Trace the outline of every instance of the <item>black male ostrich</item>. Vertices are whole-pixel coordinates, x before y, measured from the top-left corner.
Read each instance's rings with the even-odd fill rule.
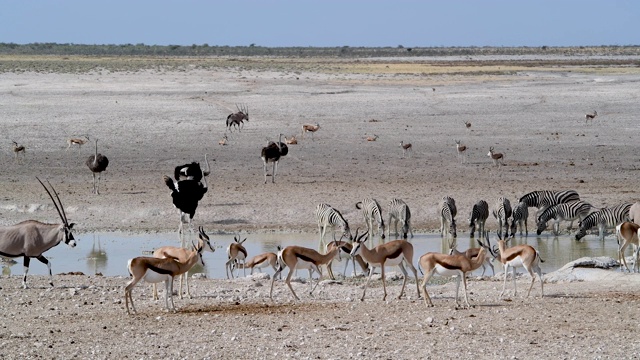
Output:
[[[93,194],[99,194],[99,185],[101,174],[101,172],[105,171],[108,165],[109,165],[109,161],[107,157],[103,155],[98,153],[97,146],[98,139],[95,139],[95,154],[88,157],[85,163],[92,172],[93,178]],[[98,179],[96,183],[96,174],[98,174]]]
[[[282,156],[286,156],[288,153],[288,148],[285,143],[281,142],[282,134],[279,134],[279,139],[277,143],[271,142],[265,147],[263,147],[261,153],[261,157],[263,161],[264,179],[264,183],[267,184],[267,163],[269,162],[273,163],[272,172],[272,183],[275,183],[275,179],[277,170],[277,166],[279,161]]]
[[[178,209],[180,214],[179,233],[183,234],[183,223],[186,221],[191,229],[191,222],[195,214],[199,202],[207,191],[207,187],[206,176],[210,174],[209,163],[205,154],[205,159],[207,166],[207,172],[201,169],[199,163],[194,162],[176,167],[174,173],[175,181],[168,176],[163,176],[164,181],[171,191],[171,195],[174,206]]]

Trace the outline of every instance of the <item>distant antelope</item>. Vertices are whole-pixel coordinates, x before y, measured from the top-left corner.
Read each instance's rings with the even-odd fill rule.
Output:
[[[238,112],[228,115],[226,122],[227,130],[231,132],[232,130],[232,126],[237,128],[239,132],[240,132],[244,125],[244,120],[249,121],[249,114],[248,107],[241,105],[239,108],[237,104],[236,105]]]
[[[304,134],[308,132],[310,132],[312,136],[312,140],[313,138],[313,134],[320,129],[320,127],[319,123],[314,124],[316,125],[312,125],[308,124],[302,125],[302,137],[304,140]]]
[[[366,137],[366,140],[369,141],[376,141],[379,136],[374,134],[375,135]]]
[[[489,153],[486,155],[488,156],[492,159],[495,165],[498,166],[501,164],[503,165],[504,155],[501,153],[495,153],[493,147],[490,147]]]
[[[15,159],[18,160],[18,154],[21,153],[23,154],[23,157],[26,156],[26,150],[25,146],[21,145],[18,145],[18,143],[14,141],[12,141],[13,145],[13,151],[15,155]]]
[[[598,116],[597,111],[595,111],[594,109],[593,114],[585,114],[585,123],[588,123],[589,120],[593,121],[594,118]]]
[[[73,145],[78,145],[78,148],[81,148],[81,146],[90,141],[88,135],[86,135],[82,137],[74,137],[67,139],[67,143],[68,145],[67,150]]]
[[[469,130],[470,130],[471,126],[472,126],[471,122],[465,121],[464,121],[466,129]]]
[[[285,139],[285,143],[289,145],[296,145],[298,144],[298,140],[296,139],[295,135],[292,135],[290,138],[284,137]]]
[[[228,138],[226,134],[225,134],[222,139],[218,142],[218,144],[223,146],[227,145]]]
[[[405,158],[406,153],[409,152],[410,158],[412,154],[412,144],[410,143],[406,143],[405,145],[404,141],[401,141],[400,143],[400,147],[401,147],[403,151],[403,155],[402,158]]]
[[[457,153],[459,158],[461,158],[461,163],[463,163],[465,162],[466,154],[467,147],[465,145],[461,145],[461,141],[459,140],[455,140],[456,144]]]

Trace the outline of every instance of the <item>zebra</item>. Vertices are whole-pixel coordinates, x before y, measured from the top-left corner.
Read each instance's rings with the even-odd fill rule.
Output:
[[[589,214],[593,206],[583,201],[574,201],[566,203],[562,203],[548,207],[537,219],[537,235],[540,235],[547,227],[548,221],[552,219],[554,220],[553,230],[556,237],[559,233],[559,225],[561,221],[571,221],[568,230],[572,228],[573,220],[578,219],[581,221]]]
[[[511,237],[514,237],[519,225],[520,231],[520,236],[522,236],[522,229],[524,226],[525,232],[525,236],[528,236],[528,230],[527,221],[529,213],[528,212],[528,207],[526,203],[520,202],[512,211],[511,235]]]
[[[403,238],[406,239],[409,232],[412,238],[414,237],[413,233],[411,229],[411,213],[409,208],[405,202],[400,199],[395,198],[390,201],[388,206],[389,210],[388,231],[388,235],[390,238],[391,226],[393,220],[395,229],[395,235],[398,236],[398,222],[402,223],[402,228]]]
[[[440,210],[441,220],[441,228],[440,226],[441,235],[444,236],[445,232],[445,224],[448,224],[449,230],[448,229],[449,234],[456,238],[457,236],[455,218],[457,211],[454,199],[448,196],[444,196],[442,200],[442,205]]]
[[[579,201],[581,196],[574,190],[566,190],[557,192],[545,190],[541,191],[534,191],[526,194],[519,199],[519,202],[524,202],[530,207],[534,207],[538,208],[537,216],[543,211],[550,206],[571,201]]]
[[[480,235],[484,234],[486,221],[489,215],[489,210],[488,203],[483,200],[479,200],[473,207],[470,214],[469,219],[470,237],[473,238],[476,227],[476,223],[478,226],[478,231]]]
[[[510,202],[507,198],[501,197],[497,199],[495,207],[492,212],[493,216],[497,219],[498,223],[498,232],[501,237],[505,238],[508,236],[509,226],[508,221],[512,214],[512,210]],[[502,234],[502,230],[504,227],[504,237]]]
[[[378,228],[381,238],[381,239],[385,239],[385,225],[382,217],[382,213],[381,208],[379,204],[375,199],[370,198],[366,198],[361,201],[355,204],[356,208],[362,210],[363,214],[367,227],[369,235],[369,240],[373,239],[374,234],[373,229],[374,221],[378,223]]]
[[[608,208],[603,208],[586,216],[579,224],[579,230],[575,236],[575,240],[579,240],[586,235],[586,231],[595,226],[598,227],[600,239],[604,240],[605,232],[606,228],[613,228],[624,221],[628,221],[629,210],[632,205],[631,203],[624,203],[614,207]]]
[[[326,246],[324,242],[324,236],[325,236],[327,227],[331,227],[332,233],[334,232],[336,226],[340,226],[343,231],[341,237],[347,237],[350,241],[353,239],[347,222],[339,211],[324,203],[322,203],[317,205],[315,213],[320,233],[320,238],[318,252],[323,253],[325,250]]]

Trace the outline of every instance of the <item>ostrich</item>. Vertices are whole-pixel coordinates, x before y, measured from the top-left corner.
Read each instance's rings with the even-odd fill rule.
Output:
[[[288,149],[287,145],[281,142],[283,134],[279,134],[279,139],[277,143],[271,142],[265,147],[263,147],[261,153],[261,157],[263,161],[264,179],[264,183],[267,184],[267,163],[269,162],[273,163],[272,176],[272,183],[275,183],[275,179],[277,170],[277,166],[281,156],[286,156],[288,153]]]
[[[108,157],[98,153],[97,146],[98,139],[95,139],[95,154],[88,157],[85,163],[92,172],[93,178],[93,194],[99,194],[99,187],[100,177],[101,172],[105,171],[109,163]],[[96,183],[96,173],[98,174],[98,179]]]
[[[163,176],[164,182],[171,191],[172,202],[179,211],[180,216],[179,233],[183,234],[183,223],[187,221],[191,229],[191,222],[195,214],[198,203],[203,197],[208,190],[207,185],[206,178],[210,173],[210,169],[207,157],[205,154],[205,161],[207,165],[207,171],[202,170],[197,162],[194,162],[176,167],[174,173],[174,181],[168,176]]]

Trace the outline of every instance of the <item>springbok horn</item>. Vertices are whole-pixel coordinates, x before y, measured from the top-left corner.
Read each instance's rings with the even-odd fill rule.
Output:
[[[57,204],[48,188],[47,188],[41,180],[37,177],[36,178],[41,184],[44,188],[50,197],[55,206],[58,213],[61,218],[61,219],[65,225],[68,225],[67,221]],[[56,192],[56,196],[57,198],[57,194]],[[50,182],[49,185],[51,186]],[[55,188],[54,191],[55,193]],[[58,200],[59,202],[59,197]]]

